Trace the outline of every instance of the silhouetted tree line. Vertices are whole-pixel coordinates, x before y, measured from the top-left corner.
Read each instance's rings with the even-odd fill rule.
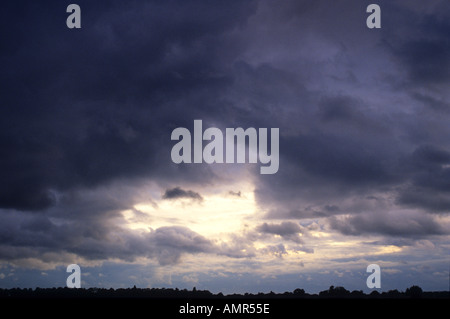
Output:
[[[360,290],[349,291],[343,287],[337,287],[331,286],[329,289],[322,291],[318,294],[311,294],[307,293],[302,289],[296,289],[292,292],[274,293],[275,292],[251,294],[252,293],[223,295],[222,293],[214,294],[207,290],[198,290],[194,287],[192,290],[173,288],[139,288],[133,287],[134,288],[118,289],[108,288],[81,288],[77,289],[64,287],[56,288],[24,288],[0,289],[0,298],[165,298],[179,298],[224,299],[228,298],[237,299],[241,298],[250,299],[294,299],[298,298],[311,299],[319,299],[323,298],[328,299],[336,298],[367,299],[378,298],[383,299],[405,299],[416,298],[437,299],[450,298],[450,292],[446,291],[425,292],[418,286],[412,286],[403,292],[396,290],[390,290],[386,292],[379,292],[375,290],[368,294]]]

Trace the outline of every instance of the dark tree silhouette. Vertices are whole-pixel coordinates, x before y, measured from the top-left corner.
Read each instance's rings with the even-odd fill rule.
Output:
[[[13,299],[28,298],[57,298],[61,299],[82,298],[126,298],[141,299],[145,298],[154,299],[186,298],[199,299],[213,298],[218,299],[314,299],[322,298],[335,299],[343,298],[362,299],[388,299],[397,298],[404,299],[408,298],[439,299],[448,299],[449,295],[448,291],[443,291],[425,292],[418,286],[414,285],[402,292],[395,290],[380,293],[379,291],[374,290],[367,294],[360,290],[349,291],[343,287],[337,286],[330,286],[329,289],[322,291],[318,294],[310,294],[305,292],[304,289],[297,288],[292,292],[276,293],[272,291],[265,293],[260,292],[256,294],[250,293],[225,295],[222,293],[214,294],[207,290],[200,290],[195,287],[190,291],[186,289],[170,288],[138,288],[135,286],[125,289],[121,288],[117,289],[109,288],[87,288],[71,289],[66,287],[54,288],[20,288],[4,289],[0,288],[0,299],[8,298]]]
[[[300,289],[298,288],[294,290],[293,294],[296,296],[303,296],[305,295],[305,291],[304,289]]]
[[[409,288],[406,289],[405,294],[407,296],[411,298],[421,298],[423,293],[423,289],[418,286],[414,285]]]

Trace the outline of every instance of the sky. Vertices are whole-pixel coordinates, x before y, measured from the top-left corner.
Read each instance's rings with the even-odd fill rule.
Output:
[[[445,0],[374,1],[345,0],[227,1],[75,1],[81,7],[81,29],[66,27],[68,1],[19,1],[0,3],[0,152],[0,288],[23,287],[65,287],[69,263],[81,266],[81,287],[203,288],[215,293],[282,292],[300,288],[314,294],[332,285],[368,292],[366,266],[375,263],[381,267],[381,292],[418,285],[425,290],[449,290],[450,255],[450,2]],[[181,126],[193,132],[194,120],[202,120],[203,128],[279,128],[279,170],[274,174],[260,174],[260,163],[173,163],[171,132]],[[373,2],[381,7],[381,29],[368,29],[366,7]]]

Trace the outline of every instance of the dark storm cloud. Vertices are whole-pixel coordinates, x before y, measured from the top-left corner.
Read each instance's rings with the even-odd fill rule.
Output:
[[[171,199],[186,198],[199,201],[203,201],[203,197],[198,193],[190,190],[186,190],[182,189],[179,187],[174,187],[176,188],[168,189],[166,190],[162,197],[164,199]]]
[[[434,40],[413,41],[406,43],[402,48],[401,55],[410,72],[411,80],[418,84],[429,84],[447,82],[450,80],[450,63],[448,57],[450,53],[450,43],[447,35]],[[447,26],[447,32],[450,32],[450,27]]]
[[[69,31],[65,25],[67,3],[39,4],[26,1],[2,4],[1,22],[3,31],[1,56],[2,72],[0,79],[3,88],[0,127],[0,144],[4,155],[0,163],[4,172],[0,189],[0,207],[27,210],[41,210],[55,203],[51,190],[63,191],[75,188],[97,186],[115,179],[150,176],[161,179],[177,178],[200,182],[213,177],[207,167],[199,166],[184,170],[170,164],[170,133],[173,128],[190,123],[193,118],[213,112],[210,99],[217,91],[230,84],[230,77],[224,74],[220,54],[223,43],[218,40],[222,34],[242,26],[255,8],[252,1],[213,4],[201,1],[160,3],[149,1],[130,4],[114,1],[102,4],[82,1],[78,3],[82,9],[82,29]]]
[[[361,141],[357,138],[350,140],[346,137],[340,137],[329,135],[306,135],[285,141],[285,145],[295,145],[295,150],[293,156],[296,156],[306,171],[324,179],[335,181],[339,183],[353,186],[376,183],[377,184],[386,183],[395,177],[391,170],[394,168],[387,165],[386,161],[381,160],[390,154],[385,153],[381,153],[382,148],[368,139],[367,143],[373,143],[370,148],[357,152]]]
[[[411,207],[419,207],[429,212],[441,212],[448,213],[450,210],[450,205],[449,192],[434,192],[430,190],[425,188],[415,187],[411,187],[403,191],[402,191],[398,198],[398,202],[403,205]]]
[[[450,164],[450,152],[431,145],[426,145],[418,147],[413,153],[412,156],[414,161],[418,166],[427,167],[446,164]]]
[[[420,30],[413,37],[406,35],[404,40],[399,39],[397,34],[393,33],[392,39],[390,36],[387,40],[393,48],[393,52],[406,68],[408,72],[411,83],[415,85],[424,85],[426,86],[443,83],[448,83],[450,80],[450,62],[448,58],[450,54],[450,41],[448,37],[450,30],[450,24],[446,15],[450,9],[449,3],[445,1],[440,1],[431,14],[420,12],[410,13],[412,19],[410,23],[416,30]]]
[[[410,182],[408,186],[401,190],[398,199],[400,204],[412,207],[420,207],[432,212],[450,212],[450,152],[440,147],[429,145],[421,145],[412,154],[409,161],[410,169]]]
[[[107,189],[110,184],[134,184],[146,179],[165,186],[164,198],[201,198],[200,194],[189,190],[194,185],[218,182],[209,165],[176,165],[170,162],[170,132],[177,127],[191,128],[194,119],[201,119],[218,127],[280,127],[280,170],[273,176],[254,175],[256,201],[272,219],[328,218],[332,228],[348,235],[378,234],[395,237],[408,237],[446,234],[431,211],[442,214],[450,212],[449,162],[450,130],[448,125],[449,31],[448,1],[435,1],[432,6],[420,1],[379,1],[383,11],[382,30],[370,30],[365,27],[365,1],[294,1],[281,2],[246,1],[218,2],[204,1],[76,2],[82,7],[82,30],[68,30],[65,25],[67,2],[39,3],[32,1],[3,2],[0,6],[1,50],[0,166],[1,170],[0,199],[2,222],[0,226],[0,259],[9,260],[31,257],[44,258],[48,252],[76,254],[91,260],[114,258],[132,261],[141,256],[156,258],[163,265],[178,262],[183,253],[216,253],[235,258],[255,256],[250,244],[238,241],[217,247],[211,241],[186,228],[174,227],[158,228],[148,233],[131,232],[120,227],[123,220],[121,210],[133,209],[135,194]],[[256,231],[264,235],[277,235],[300,243],[299,223],[263,223]],[[401,220],[392,213],[376,215],[379,211],[390,211],[399,208],[414,209]],[[281,257],[288,248],[281,244],[267,249]],[[380,194],[394,199],[395,205],[382,200]],[[167,185],[181,185],[168,190]]]
[[[319,108],[319,117],[322,121],[327,122],[343,122],[349,125],[360,125],[364,126],[370,123],[371,119],[364,114],[360,109],[363,109],[359,106],[364,103],[362,101],[358,101],[354,99],[349,96],[335,96],[333,97],[326,97],[322,99],[318,106]]]
[[[120,259],[130,261],[143,256],[155,258],[163,265],[179,262],[182,253],[214,252],[233,255],[233,247],[223,252],[202,236],[182,227],[158,228],[149,233],[138,233],[122,228],[123,218],[120,211],[130,208],[135,195],[107,185],[122,183],[132,184],[146,178],[161,181],[175,180],[179,182],[202,183],[216,177],[207,166],[197,165],[190,167],[172,164],[170,160],[170,134],[174,127],[191,125],[194,118],[214,117],[217,95],[232,84],[232,76],[225,71],[234,58],[233,48],[221,35],[243,27],[256,8],[254,0],[228,3],[210,3],[202,1],[145,2],[133,3],[114,1],[102,4],[82,1],[78,2],[82,9],[82,29],[69,31],[65,24],[67,3],[60,2],[41,4],[28,1],[1,4],[2,48],[0,52],[2,94],[1,98],[0,135],[2,182],[0,186],[0,205],[2,212],[0,259],[11,261],[30,258],[66,261],[66,254],[75,254],[88,260]],[[166,191],[165,198],[186,197],[200,200],[201,196],[194,192],[177,188]],[[37,215],[31,215],[28,211],[42,211]]]
[[[434,235],[443,233],[435,219],[426,215],[426,212],[448,213],[448,152],[450,152],[447,98],[449,52],[448,25],[448,2],[436,1],[433,6],[424,5],[417,1],[410,3],[382,1],[381,5],[383,13],[383,26],[379,33],[357,28],[338,33],[330,29],[332,22],[319,26],[309,24],[309,32],[323,36],[323,45],[335,51],[329,58],[332,62],[322,60],[318,63],[315,56],[302,54],[302,73],[311,74],[310,81],[315,82],[314,73],[310,73],[305,59],[315,65],[316,73],[322,75],[315,93],[310,90],[311,84],[297,77],[302,95],[295,108],[280,126],[283,133],[280,142],[280,170],[276,176],[265,177],[257,186],[257,199],[269,218],[316,218],[334,216],[331,220],[340,221],[339,215],[350,214],[340,226],[348,226],[346,233],[377,233],[392,236]],[[385,222],[371,228],[356,215],[366,216],[366,211],[397,210],[401,208],[419,209],[424,213],[411,216],[411,223],[423,220],[424,226],[416,228],[407,225],[395,227],[390,224],[396,219],[391,215],[381,215]],[[329,14],[326,6],[312,5],[307,9],[315,12],[316,16],[325,17]],[[355,7],[349,2],[343,1],[340,5],[352,22]],[[373,200],[381,195],[394,197],[394,203]],[[284,23],[291,26],[296,24],[296,17],[291,17],[290,22],[278,20],[277,29]],[[341,30],[349,26],[344,23],[335,26]],[[337,68],[341,74],[334,74]]]

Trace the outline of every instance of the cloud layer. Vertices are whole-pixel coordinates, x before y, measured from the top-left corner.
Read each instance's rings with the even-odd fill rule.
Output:
[[[155,260],[162,266],[181,264],[184,256],[204,255],[230,259],[230,272],[237,260],[252,260],[268,255],[280,259],[319,252],[327,237],[350,241],[369,238],[381,245],[398,243],[397,247],[414,247],[418,241],[431,241],[437,256],[448,251],[450,199],[450,94],[450,22],[448,1],[377,1],[382,9],[382,29],[372,30],[365,27],[367,1],[284,1],[280,3],[251,0],[221,3],[205,1],[159,1],[93,3],[79,0],[82,11],[82,29],[70,30],[65,27],[67,2],[39,4],[29,0],[0,4],[1,51],[0,144],[2,177],[0,187],[0,262],[34,268],[65,263],[77,258],[90,262]],[[170,134],[175,127],[192,127],[194,119],[202,119],[205,127],[278,127],[280,131],[280,167],[277,174],[261,176],[254,165],[173,164],[170,159]],[[181,218],[166,226],[153,226],[168,217],[158,215],[158,205],[170,205],[177,199],[187,199],[192,206],[203,205],[220,188],[224,198],[244,199],[246,193],[234,187],[239,182],[253,184],[257,212],[243,221],[242,229],[224,229],[223,239],[207,236],[184,225]],[[148,222],[148,229],[127,229],[124,210]],[[155,206],[154,215],[137,211],[138,202]],[[186,223],[191,221],[186,207]]]

